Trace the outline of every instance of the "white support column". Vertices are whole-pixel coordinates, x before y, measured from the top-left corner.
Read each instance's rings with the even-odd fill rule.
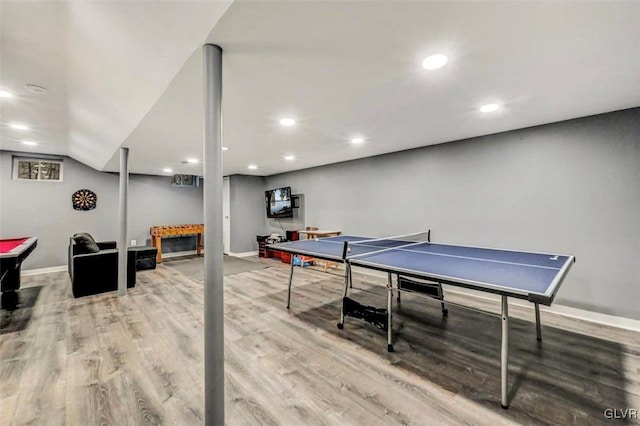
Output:
[[[129,149],[121,146],[120,153],[119,188],[119,222],[120,228],[118,244],[119,249],[118,254],[118,296],[122,296],[126,295],[127,289],[127,258],[128,254],[127,249],[127,229],[128,207],[128,198],[129,168],[128,159]]]
[[[222,49],[217,45],[205,44],[203,48],[204,60],[204,179],[205,269],[205,357],[204,361],[205,397],[204,425],[209,426],[221,426],[225,424],[224,378],[223,277],[223,228],[222,189],[223,181],[222,158]]]

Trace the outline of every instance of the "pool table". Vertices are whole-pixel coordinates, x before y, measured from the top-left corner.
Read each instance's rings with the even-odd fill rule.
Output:
[[[7,299],[16,299],[15,290],[20,289],[20,274],[22,262],[26,259],[37,246],[37,237],[26,237],[22,238],[0,239],[0,289],[2,292],[2,298],[3,302]]]

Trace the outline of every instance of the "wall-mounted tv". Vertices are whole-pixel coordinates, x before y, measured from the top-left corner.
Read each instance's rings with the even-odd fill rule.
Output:
[[[293,210],[291,194],[291,187],[284,187],[265,191],[266,212],[268,218],[289,218],[293,217]]]

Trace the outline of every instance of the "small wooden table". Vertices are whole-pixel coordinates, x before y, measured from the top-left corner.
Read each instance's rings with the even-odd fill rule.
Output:
[[[341,235],[341,231],[319,230],[298,230],[300,231],[296,231],[300,234],[306,234],[307,238],[320,237],[330,237],[337,236]]]
[[[329,230],[299,230],[298,233],[301,234],[305,234],[308,239],[312,238],[316,238],[333,237],[341,235],[341,231]],[[336,262],[324,261],[324,272],[327,272],[327,269],[332,266],[337,267]]]

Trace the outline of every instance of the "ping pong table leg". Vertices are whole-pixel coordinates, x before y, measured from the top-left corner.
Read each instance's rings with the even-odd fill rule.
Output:
[[[536,325],[537,341],[541,341],[542,340],[541,335],[541,330],[540,313],[539,304],[535,302],[535,311]]]
[[[396,279],[397,299],[397,303],[399,304],[401,303],[401,299],[400,282],[400,278],[399,274],[396,274]]]
[[[508,307],[507,296],[502,295],[502,300],[502,334],[501,357],[501,407],[504,409],[508,409],[508,352],[509,326]]]
[[[341,304],[340,322],[336,325],[339,329],[343,329],[344,325],[345,314],[344,309],[344,299],[347,295],[349,286],[352,284],[351,265],[347,262],[345,262],[345,273],[344,284],[343,301]]]
[[[448,310],[446,307],[444,300],[444,295],[443,291],[442,284],[441,282],[438,282],[439,292],[441,303],[441,309],[443,316],[448,316]]]
[[[288,286],[287,305],[287,309],[290,309],[290,302],[291,294],[292,280],[294,268],[294,256],[292,253],[291,257],[290,268],[289,281]]]
[[[392,339],[392,304],[393,294],[392,277],[391,273],[388,273],[388,281],[387,288],[388,292],[387,309],[387,321],[388,343],[388,352],[394,352],[393,344]]]

